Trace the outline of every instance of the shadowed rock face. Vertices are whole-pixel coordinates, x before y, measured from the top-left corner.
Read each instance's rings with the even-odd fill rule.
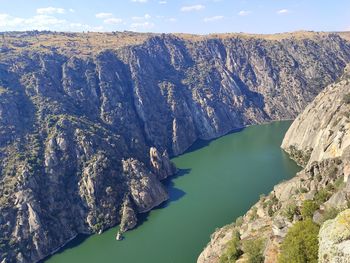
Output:
[[[0,160],[1,164],[0,201],[0,260],[30,262],[36,261],[49,254],[79,233],[92,233],[114,226],[122,220],[124,230],[134,227],[137,213],[147,211],[169,198],[160,180],[176,172],[167,155],[181,154],[197,139],[208,139],[220,136],[236,128],[272,120],[293,118],[320,92],[322,87],[336,79],[350,60],[350,45],[335,33],[298,39],[291,36],[277,41],[254,37],[199,38],[193,40],[172,35],[153,35],[134,45],[123,46],[113,49],[113,45],[87,55],[63,51],[56,47],[34,48],[19,45],[15,48],[0,49]],[[20,41],[19,36],[13,35],[12,40]]]

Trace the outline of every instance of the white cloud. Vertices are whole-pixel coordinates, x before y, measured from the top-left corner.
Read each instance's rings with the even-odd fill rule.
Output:
[[[129,26],[133,29],[141,29],[145,30],[146,29],[150,29],[154,27],[154,23],[147,21],[145,22],[137,23],[133,23]]]
[[[251,14],[251,11],[243,10],[242,10],[237,14],[240,16],[247,16]]]
[[[225,17],[223,16],[211,16],[213,17],[208,17],[204,18],[204,20],[202,21],[207,22],[211,22],[221,20]]]
[[[278,10],[277,13],[278,14],[286,14],[290,12],[288,9],[280,9],[282,10]]]
[[[142,3],[146,3],[149,1],[147,0],[131,0],[133,2]]]
[[[124,21],[120,18],[116,18],[112,17],[113,18],[108,18],[103,21],[105,24],[114,25],[116,25],[121,23]]]
[[[66,10],[62,8],[48,7],[45,8],[38,8],[36,11],[37,14],[42,15],[61,14],[67,13],[66,12]]]
[[[9,30],[12,29],[18,29],[27,30],[34,29],[43,30],[48,29],[52,26],[56,26],[61,25],[66,23],[66,20],[62,19],[59,19],[55,17],[46,15],[36,15],[32,17],[28,18],[25,18],[15,17],[8,14],[0,14],[0,28],[5,28]]]
[[[199,11],[204,9],[205,7],[204,5],[198,4],[199,5],[185,6],[181,7],[181,11],[184,12]]]
[[[99,19],[103,19],[103,23],[105,24],[112,25],[117,25],[122,23],[123,21],[123,19],[115,17],[114,17],[112,13],[108,13],[103,12],[95,14],[95,17]]]
[[[162,0],[162,1],[157,2],[160,4],[167,4],[167,1]]]
[[[71,8],[70,7],[69,12],[74,13],[75,11],[75,10]]]
[[[143,15],[145,16],[135,16],[131,18],[131,19],[135,21],[146,20],[150,19],[152,17],[148,14]]]
[[[101,19],[105,19],[113,17],[113,14],[111,13],[102,13],[104,12],[95,14],[95,17]]]
[[[172,17],[173,18],[169,18],[165,20],[168,22],[177,22],[177,19]]]
[[[94,27],[86,24],[78,23],[73,23],[64,19],[59,19],[54,16],[48,15],[37,15],[27,18],[15,17],[8,14],[0,14],[0,31],[5,30],[11,31],[12,30],[20,31],[31,30],[42,30],[65,31],[101,31],[104,29],[101,27]]]

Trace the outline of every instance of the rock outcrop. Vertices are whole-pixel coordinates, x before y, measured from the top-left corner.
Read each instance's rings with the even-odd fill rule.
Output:
[[[282,148],[291,154],[291,156],[298,160],[299,156],[306,162],[320,161],[325,159],[332,158],[341,157],[345,155],[349,156],[350,150],[350,115],[349,111],[350,107],[350,67],[347,67],[343,76],[335,83],[329,86],[320,93],[312,103],[307,106],[303,113],[298,116],[289,129],[282,143]]]
[[[133,205],[131,201],[129,196],[127,196],[124,201],[123,206],[123,208],[121,212],[120,233],[126,232],[126,231],[135,227],[137,223],[137,218],[135,210]]]
[[[341,213],[333,220],[327,221],[341,211],[350,207],[350,182],[349,178],[350,166],[349,146],[350,142],[350,83],[349,66],[341,77],[334,83],[325,88],[305,110],[298,116],[289,129],[283,141],[282,146],[294,160],[304,167],[294,178],[276,185],[270,194],[261,198],[245,215],[234,223],[221,229],[214,233],[208,245],[198,258],[198,263],[216,263],[229,251],[232,234],[235,231],[239,233],[241,246],[248,240],[263,240],[263,245],[260,252],[265,258],[264,262],[277,263],[281,245],[289,229],[296,221],[305,220],[305,216],[311,216],[314,222],[322,226],[319,235],[319,262],[349,262],[349,244],[350,240],[348,231],[349,209]],[[243,255],[237,262],[246,262],[243,246]]]
[[[175,174],[176,170],[176,168],[173,163],[172,164],[170,160],[168,154],[166,150],[161,155],[159,152],[156,147],[151,147],[150,150],[150,159],[151,165],[155,174],[157,175],[159,180],[165,179],[171,175]]]
[[[319,234],[319,263],[350,263],[350,209],[347,209],[339,214],[335,219],[327,221],[323,224]]]
[[[34,262],[48,255],[80,233],[95,233],[122,222],[123,231],[135,226],[136,214],[148,211],[169,197],[160,181],[176,172],[167,155],[173,156],[182,153],[197,139],[212,139],[242,126],[274,120],[294,118],[326,85],[337,79],[350,59],[350,44],[337,34],[317,33],[296,33],[273,36],[233,35],[202,36],[162,34],[110,33],[80,33],[27,32],[15,33],[1,33],[0,56],[0,261]]]

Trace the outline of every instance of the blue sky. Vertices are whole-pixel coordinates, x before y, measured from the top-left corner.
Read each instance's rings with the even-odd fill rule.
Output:
[[[84,31],[121,31],[128,30],[142,32],[179,32],[203,34],[217,32],[271,33],[302,30],[329,31],[339,31],[350,30],[350,0],[101,0],[95,1],[83,0],[0,0],[0,31],[27,30]]]

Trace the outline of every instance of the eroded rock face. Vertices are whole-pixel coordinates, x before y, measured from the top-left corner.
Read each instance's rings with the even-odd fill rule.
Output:
[[[155,147],[151,147],[150,150],[150,158],[151,166],[152,166],[155,173],[160,180],[162,180],[168,177],[176,172],[176,168],[173,163],[172,164],[170,160],[168,154],[166,150],[161,155],[159,152]]]
[[[142,163],[137,160],[133,159],[123,160],[123,170],[125,174],[131,180],[128,180],[128,185],[132,199],[136,206],[138,212],[146,212],[168,199],[168,195],[163,185],[157,179],[155,175],[148,171]]]
[[[129,196],[127,196],[124,201],[122,211],[121,209],[121,214],[120,231],[121,233],[126,232],[126,231],[135,227],[137,223],[137,218],[135,209],[133,204]]]
[[[323,87],[337,78],[350,60],[350,45],[336,34],[312,34],[296,39],[292,34],[277,40],[250,36],[214,37],[191,39],[181,35],[120,33],[102,34],[95,38],[90,34],[47,33],[25,32],[6,35],[7,48],[1,49],[0,66],[0,233],[0,260],[34,262],[46,256],[80,233],[95,233],[122,222],[125,230],[135,226],[135,214],[148,211],[168,198],[167,194],[160,181],[176,172],[168,157],[182,153],[196,140],[215,138],[239,127],[271,120],[294,118]],[[118,45],[120,39],[128,39],[128,44]]]

